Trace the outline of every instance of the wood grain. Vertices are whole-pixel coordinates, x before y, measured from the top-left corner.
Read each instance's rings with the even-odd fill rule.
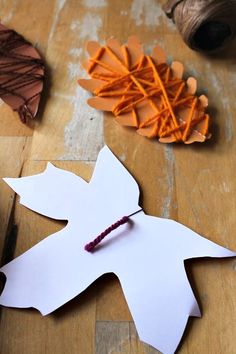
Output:
[[[101,354],[105,353],[114,354],[124,353],[135,354],[137,353],[142,354],[156,354],[161,353],[157,351],[153,348],[148,345],[140,343],[134,324],[131,322],[126,322],[118,321],[120,322],[112,321],[96,321],[96,349],[95,354]]]
[[[35,44],[47,63],[47,79],[38,118],[28,126],[22,125],[17,116],[5,104],[0,105],[1,120],[0,125],[0,176],[16,177],[38,173],[44,169],[47,161],[52,161],[56,165],[74,172],[89,181],[99,151],[105,141],[139,183],[141,194],[140,198],[141,204],[147,213],[177,220],[213,241],[236,250],[235,232],[236,188],[235,170],[236,162],[235,118],[236,108],[235,98],[236,80],[235,62],[236,44],[232,44],[225,53],[211,57],[206,57],[192,51],[184,45],[173,24],[167,20],[161,8],[164,1],[152,0],[77,0],[53,0],[49,1],[17,0],[0,1],[2,22],[17,31]],[[102,43],[112,35],[124,42],[129,35],[136,33],[144,43],[148,53],[157,42],[167,51],[170,60],[181,60],[185,65],[186,75],[192,75],[198,78],[200,92],[208,93],[210,104],[212,138],[207,144],[187,146],[175,145],[162,145],[155,141],[138,136],[134,130],[123,128],[114,122],[111,113],[103,115],[86,105],[88,94],[76,85],[77,78],[86,76],[80,62],[86,57],[85,48],[86,41],[93,39]],[[82,294],[52,314],[44,318],[35,310],[21,310],[2,308],[0,319],[0,354],[40,354],[45,353],[68,354],[154,354],[159,352],[139,340],[118,280],[113,274],[104,276],[93,284]],[[236,352],[236,296],[236,260],[196,260],[185,265],[203,314],[203,318],[190,320],[178,351],[182,354],[232,354]],[[0,180],[0,250],[3,262],[10,257],[19,255],[52,233],[64,227],[63,223],[53,221],[32,212],[20,205],[14,193]]]

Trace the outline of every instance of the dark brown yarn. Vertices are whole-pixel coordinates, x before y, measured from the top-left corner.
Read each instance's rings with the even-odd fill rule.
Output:
[[[32,49],[32,45],[21,36],[13,30],[6,29],[1,25],[2,28],[0,32],[0,97],[11,106],[13,110],[17,111],[22,121],[25,123],[28,118],[33,118],[37,111],[37,104],[34,108],[37,98],[38,100],[42,90],[42,83],[44,79],[44,65],[42,60],[39,56],[35,49],[33,49],[33,56],[26,54]]]
[[[172,18],[185,42],[190,48],[201,51],[214,51],[222,47],[231,39],[232,39],[236,32],[236,0],[170,0],[165,4],[164,9],[168,17]]]

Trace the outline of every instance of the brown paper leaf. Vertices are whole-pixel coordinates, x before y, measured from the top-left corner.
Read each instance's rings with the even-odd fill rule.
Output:
[[[18,112],[21,120],[25,123],[28,118],[34,118],[37,112],[43,87],[44,75],[44,64],[39,54],[35,48],[19,34],[12,30],[0,24],[0,98],[14,110]]]

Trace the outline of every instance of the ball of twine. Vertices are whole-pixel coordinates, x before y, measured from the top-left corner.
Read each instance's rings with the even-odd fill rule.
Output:
[[[221,48],[234,37],[236,30],[236,0],[169,0],[164,7],[167,16],[171,18],[176,25],[185,43],[191,48],[195,50],[211,52],[209,51],[215,51]]]

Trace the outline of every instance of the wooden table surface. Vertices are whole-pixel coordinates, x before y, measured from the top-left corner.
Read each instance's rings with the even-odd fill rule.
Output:
[[[230,48],[220,56],[206,57],[192,51],[184,45],[174,26],[166,18],[161,9],[162,0],[0,0],[1,16],[2,23],[22,34],[38,48],[47,63],[47,75],[45,88],[37,120],[28,126],[22,124],[9,107],[2,103],[0,107],[0,176],[16,177],[34,174],[44,170],[47,161],[51,161],[57,166],[75,172],[89,181],[98,153],[105,141],[138,181],[141,191],[141,203],[146,213],[177,220],[217,243],[236,250],[236,179],[235,175],[236,153],[236,102],[235,98],[236,86],[236,44],[232,44]],[[77,85],[76,79],[85,75],[80,63],[86,57],[85,46],[87,40],[94,39],[102,43],[112,35],[124,42],[130,34],[138,34],[148,53],[157,42],[168,52],[169,58],[184,62],[187,73],[196,76],[199,81],[199,90],[208,94],[212,119],[212,139],[208,143],[189,146],[175,145],[164,145],[139,136],[131,129],[124,129],[114,122],[110,114],[104,116],[86,105],[87,93]],[[118,281],[114,275],[106,275],[94,283],[82,294],[52,314],[44,318],[35,310],[1,309],[0,354],[119,354],[154,354],[158,351],[139,341],[133,322]],[[185,354],[236,354],[236,259],[224,260],[196,260],[187,264],[188,275],[203,313],[202,319],[190,319],[178,353]],[[3,263],[17,256],[50,234],[64,227],[63,223],[52,221],[28,210],[19,204],[19,200],[4,182],[0,180],[0,248]]]

